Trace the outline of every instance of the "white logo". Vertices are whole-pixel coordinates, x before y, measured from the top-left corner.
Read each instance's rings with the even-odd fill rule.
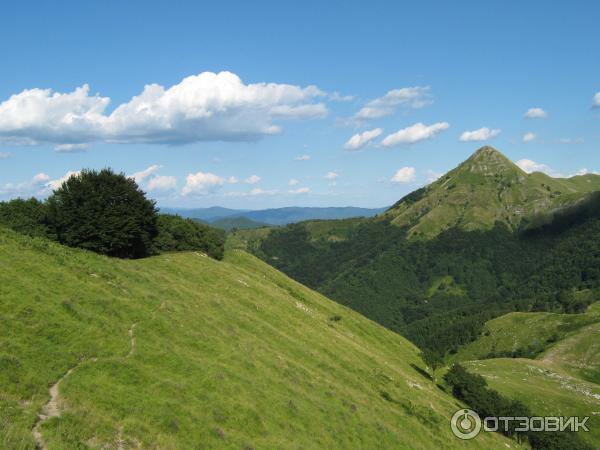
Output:
[[[451,420],[451,429],[455,436],[461,439],[466,440],[471,439],[478,435],[481,430],[482,422],[479,416],[475,411],[468,409],[463,409],[456,411]]]

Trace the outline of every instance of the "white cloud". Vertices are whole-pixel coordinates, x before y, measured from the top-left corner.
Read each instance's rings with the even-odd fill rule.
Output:
[[[84,85],[69,93],[54,92],[50,89],[28,89],[12,96],[0,104],[0,140],[21,144],[53,143],[60,147],[90,143],[95,141],[119,143],[181,144],[202,141],[247,141],[278,133],[282,130],[275,122],[280,119],[299,120],[324,117],[327,113],[327,107],[316,99],[326,95],[314,86],[303,87],[285,84],[269,83],[244,84],[238,76],[230,72],[205,72],[184,78],[179,84],[166,88],[157,84],[146,85],[141,93],[127,102],[116,107],[112,113],[105,114],[111,99],[97,95],[89,95],[89,85]]]
[[[525,144],[526,143],[530,142],[536,139],[536,134],[532,132],[528,132],[523,135],[522,140]]]
[[[11,155],[10,153],[6,152],[0,152],[0,159],[6,159],[10,157]]]
[[[401,169],[397,170],[393,177],[389,180],[394,183],[407,183],[415,180],[415,172],[416,172],[414,167],[402,167]]]
[[[411,108],[420,108],[433,103],[431,96],[429,87],[416,86],[390,90],[383,96],[370,101],[353,116],[354,121],[361,121],[378,118],[390,115],[394,113],[397,107],[402,105]]]
[[[344,148],[347,150],[355,151],[360,149],[376,138],[382,134],[383,130],[380,128],[375,128],[377,129],[370,130],[355,134],[345,143]]]
[[[471,141],[482,141],[491,139],[499,135],[501,131],[500,129],[491,129],[487,127],[484,127],[479,129],[471,131],[466,131],[461,134],[459,140],[464,142]]]
[[[54,147],[54,148],[56,152],[65,153],[70,153],[81,152],[85,151],[89,148],[89,144],[59,144]]]
[[[129,175],[129,178],[133,178],[137,184],[141,184],[144,180],[152,175],[163,166],[156,165],[152,165],[147,168],[141,171],[133,173],[134,174]]]
[[[339,176],[340,175],[336,172],[334,171],[330,171],[323,177],[327,180],[333,181],[337,179]]]
[[[239,180],[234,176],[230,176],[227,180],[227,182],[231,184],[235,184],[239,182]]]
[[[295,178],[291,178],[288,182],[289,187],[290,186],[294,186],[298,184],[299,184],[300,181],[299,180]]]
[[[440,122],[427,126],[422,123],[418,123],[406,128],[400,130],[385,137],[381,144],[387,147],[402,144],[412,144],[424,140],[429,139],[441,132],[449,128],[449,124],[446,122]]]
[[[345,102],[352,101],[355,97],[351,95],[343,95],[336,91],[329,95],[330,100],[340,102]]]
[[[301,194],[306,194],[310,192],[310,189],[307,187],[302,187],[292,190],[288,190],[288,193],[296,195]]]
[[[311,159],[311,156],[307,154],[302,154],[304,155],[300,155],[294,158],[294,160],[299,161],[307,161]]]
[[[435,181],[445,174],[441,172],[437,172],[429,169],[426,173],[427,173],[427,177],[426,179],[427,183],[431,183]]]
[[[582,144],[585,142],[584,138],[580,137],[576,138],[563,138],[559,139],[559,143],[564,144]]]
[[[57,179],[51,180],[45,183],[45,186],[47,190],[55,190],[61,187],[63,183],[73,176],[76,176],[80,174],[80,171],[68,171],[61,177]]]
[[[528,109],[524,115],[524,117],[529,118],[546,118],[547,116],[547,112],[543,109],[539,107],[536,107]]]
[[[535,162],[535,161],[528,159],[522,159],[518,161],[515,164],[527,173],[538,172],[542,172],[552,177],[559,178],[564,176],[559,172],[544,164]]]
[[[258,183],[261,179],[262,178],[256,175],[251,175],[251,176],[245,179],[245,183],[250,184],[254,184]]]
[[[206,173],[200,172],[194,173],[196,174],[191,173],[187,175],[185,184],[182,190],[182,195],[197,194],[205,194],[221,186],[225,183],[225,179],[217,175],[207,172]]]
[[[157,175],[150,179],[147,186],[147,191],[166,191],[170,190],[175,189],[177,182],[176,177],[172,176],[165,176]]]
[[[595,94],[593,98],[593,107],[598,108],[600,107],[600,92],[599,92]]]
[[[44,173],[39,173],[35,175],[32,180],[34,184],[39,184],[48,182],[50,179],[49,175],[48,175]]]

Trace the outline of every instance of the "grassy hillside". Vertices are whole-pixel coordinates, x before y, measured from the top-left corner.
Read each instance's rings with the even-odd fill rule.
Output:
[[[536,356],[551,347],[564,347],[564,340],[567,336],[573,340],[582,333],[593,337],[594,333],[590,333],[586,330],[592,330],[600,325],[600,303],[595,303],[589,307],[585,314],[567,314],[536,312],[527,313],[519,312],[510,313],[486,322],[482,335],[474,341],[460,348],[456,354],[452,356],[452,360],[461,361],[513,355],[518,356]]]
[[[527,174],[496,150],[490,147],[483,147],[457,167],[426,187],[418,190],[402,199],[386,212],[385,216],[395,224],[409,227],[409,235],[413,237],[430,238],[451,227],[456,227],[467,230],[491,229],[498,220],[514,229],[530,216],[572,204],[581,199],[591,192],[600,189],[600,176],[592,175],[577,176],[567,179],[552,178],[542,173]]]
[[[463,361],[470,371],[484,376],[491,387],[507,397],[520,400],[537,415],[590,416],[588,427],[591,433],[581,433],[581,437],[595,446],[600,446],[600,301],[590,306],[585,314],[517,313],[510,313],[487,322],[482,337],[462,348],[451,358],[455,361]],[[492,357],[504,354],[524,354],[523,349],[533,349],[531,357]],[[479,358],[492,358],[483,360]]]
[[[482,375],[491,387],[507,397],[520,400],[529,407],[536,415],[591,417],[587,423],[590,433],[580,432],[579,436],[598,449],[600,444],[600,385],[588,382],[573,376],[546,360],[540,360],[502,358],[479,361],[472,361],[465,364],[469,371]]]
[[[197,253],[176,253],[140,260],[115,260],[0,229],[0,413],[0,447],[12,449],[34,448],[36,432],[39,445],[50,449],[83,448],[443,448],[494,448],[515,443],[487,434],[465,444],[450,435],[448,420],[459,405],[420,374],[418,350],[404,339],[349,310],[300,285],[250,255],[237,251],[229,252],[221,263]],[[36,417],[41,413],[49,418],[40,421]]]

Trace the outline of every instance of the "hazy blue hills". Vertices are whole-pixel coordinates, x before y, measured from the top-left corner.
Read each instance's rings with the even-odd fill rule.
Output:
[[[197,219],[210,223],[216,222],[222,219],[245,218],[263,225],[284,225],[309,220],[318,220],[345,219],[355,217],[372,217],[381,213],[388,209],[387,207],[377,208],[343,207],[287,207],[248,211],[250,210],[240,210],[230,209],[216,206],[208,208],[195,208],[191,209],[181,208],[161,208],[161,213],[177,214],[183,217]]]

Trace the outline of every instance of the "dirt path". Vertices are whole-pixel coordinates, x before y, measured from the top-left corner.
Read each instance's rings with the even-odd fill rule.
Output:
[[[133,355],[135,351],[136,342],[135,333],[134,335],[135,329],[135,327],[139,324],[135,323],[134,323],[129,330],[128,333],[130,337],[130,348],[129,352],[126,357],[129,357]]]
[[[42,408],[41,412],[38,416],[33,428],[32,433],[36,443],[36,448],[42,450],[47,450],[47,447],[40,430],[42,424],[49,419],[53,417],[60,417],[59,396],[59,387],[62,381],[69,377],[75,369],[84,362],[82,361],[70,369],[54,384],[49,388],[50,399]]]
[[[41,409],[32,429],[32,434],[36,445],[36,449],[41,450],[47,450],[48,448],[43,438],[41,431],[42,424],[53,417],[59,417],[61,413],[60,396],[60,384],[74,372],[86,360],[81,360],[78,364],[69,369],[58,381],[49,388],[49,393],[50,399]],[[138,323],[134,323],[128,331],[130,339],[130,347],[129,351],[125,357],[130,357],[134,354],[136,346],[135,329]],[[97,361],[97,358],[93,358],[89,361],[93,362]],[[120,436],[119,441],[123,440]]]

